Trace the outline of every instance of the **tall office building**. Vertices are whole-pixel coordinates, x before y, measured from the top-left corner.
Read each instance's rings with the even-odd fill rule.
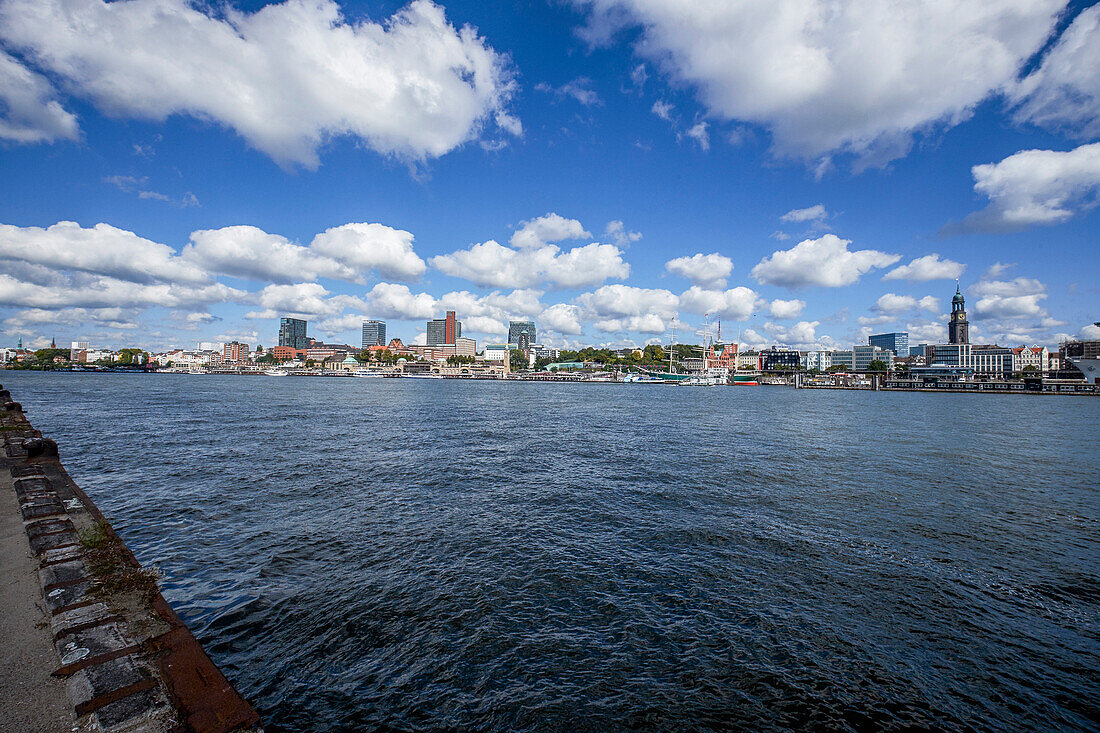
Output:
[[[868,345],[873,346],[892,351],[895,357],[901,358],[905,358],[909,356],[909,336],[907,332],[896,333],[876,334],[868,337]]]
[[[536,332],[536,328],[534,322],[528,321],[510,321],[509,328],[508,342],[512,344],[516,344],[518,349],[527,351],[533,343],[537,343]]]
[[[377,320],[366,320],[362,322],[362,348],[366,349],[371,346],[376,345],[384,345],[387,343],[386,338],[386,322]]]
[[[278,345],[298,349],[303,349],[308,348],[308,343],[306,333],[307,321],[283,316],[280,320],[279,336]]]
[[[462,337],[462,322],[456,320],[456,315],[454,311],[447,311],[444,319],[434,319],[427,322],[426,327],[426,346],[437,346],[443,344],[454,344],[456,338]]]

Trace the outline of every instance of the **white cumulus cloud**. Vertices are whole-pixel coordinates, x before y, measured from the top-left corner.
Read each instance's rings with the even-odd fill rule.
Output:
[[[592,237],[591,233],[585,230],[582,224],[577,219],[568,219],[552,212],[531,220],[521,222],[521,227],[511,236],[510,243],[513,247],[521,249],[538,249],[549,243],[554,243],[566,240],[573,240]]]
[[[1047,150],[1027,150],[1018,152],[999,162],[974,166],[971,170],[975,180],[974,190],[990,200],[987,208],[969,215],[960,222],[949,223],[940,232],[946,234],[977,232],[1002,232],[1018,230],[1031,226],[1060,224],[1097,205],[1100,200],[1100,143],[1091,143],[1066,152]]]
[[[319,277],[352,279],[356,276],[352,270],[327,257],[319,257],[307,247],[293,243],[283,236],[266,232],[254,226],[239,225],[213,230],[197,230],[190,235],[190,243],[181,251],[181,258],[206,270],[233,277],[280,283],[291,283],[302,280],[314,280]]]
[[[717,253],[705,254],[699,253],[689,257],[685,256],[667,261],[665,265],[668,272],[679,275],[701,287],[710,288],[720,288],[725,286],[727,279],[733,270],[733,261],[728,257]]]
[[[649,326],[656,326],[656,320],[670,320],[676,317],[676,309],[680,304],[680,297],[664,289],[639,287],[617,284],[604,286],[590,293],[584,293],[575,299],[586,309],[588,316],[605,322],[611,320],[626,321],[630,319],[646,319]],[[606,330],[632,330],[625,327],[603,329]]]
[[[811,286],[839,287],[853,284],[871,269],[887,267],[898,261],[900,256],[873,250],[863,250],[849,251],[848,246],[852,242],[826,233],[821,238],[804,240],[791,249],[777,251],[765,258],[753,268],[752,274],[759,282],[791,288]]]
[[[770,302],[768,306],[770,314],[775,318],[784,319],[792,319],[798,317],[805,308],[807,304],[805,301],[796,299],[792,300],[787,300],[775,299]]]
[[[1075,138],[1094,139],[1100,136],[1100,18],[1100,6],[1096,5],[1081,12],[1043,59],[1041,65],[1020,82],[1010,89],[1009,95],[1017,104],[1016,119],[1061,132]]]
[[[1049,315],[1040,303],[1047,298],[1045,283],[1033,278],[1019,277],[1009,281],[986,280],[975,284],[969,291],[977,298],[973,308],[975,319],[1008,320],[1022,318],[1040,318]]]
[[[773,0],[769,2],[684,2],[680,0],[573,0],[590,11],[590,23],[581,35],[592,42],[607,42],[618,26],[635,25],[642,29],[635,47],[640,55],[653,60],[674,80],[694,87],[709,116],[760,124],[769,129],[778,154],[813,159],[839,152],[853,152],[866,164],[880,164],[907,154],[914,134],[935,125],[951,126],[967,118],[977,104],[1013,81],[1024,62],[1044,45],[1066,0],[963,0],[882,2],[878,0]]]
[[[171,247],[140,237],[132,232],[101,223],[86,229],[74,222],[62,221],[48,227],[22,227],[0,224],[0,260],[10,259],[44,267],[93,273],[138,283],[169,282],[203,284],[211,281],[209,274],[201,267],[181,259]]]
[[[520,124],[506,109],[515,88],[508,62],[469,26],[457,29],[449,23],[441,7],[427,0],[415,0],[382,23],[347,20],[334,0],[288,0],[248,13],[228,6],[211,15],[203,5],[182,0],[133,0],[107,3],[102,0],[7,0],[0,8],[0,35],[11,47],[23,50],[37,65],[63,79],[68,88],[113,115],[160,120],[179,113],[217,122],[236,131],[251,145],[283,164],[318,165],[318,147],[335,136],[352,136],[378,152],[414,160],[437,157],[478,136],[488,124],[517,135]]]
[[[729,318],[735,320],[746,320],[763,304],[756,292],[746,287],[738,287],[727,290],[707,289],[697,286],[693,286],[679,296],[680,307],[687,312]]]
[[[925,296],[919,299],[913,296],[886,293],[879,298],[872,309],[885,314],[893,314],[918,310],[924,310],[935,312],[939,310],[938,300],[932,296]]]
[[[629,265],[623,260],[621,250],[614,245],[594,243],[564,251],[554,244],[532,249],[512,249],[490,240],[449,254],[433,257],[430,262],[434,268],[450,276],[462,278],[484,287],[526,288],[545,283],[562,288],[574,288],[600,284],[611,278],[624,279],[630,274]]]
[[[906,280],[922,282],[940,279],[958,279],[965,269],[966,265],[947,259],[941,259],[938,254],[934,253],[911,260],[907,265],[902,265],[888,272],[883,276],[883,280]]]
[[[311,249],[318,254],[327,256],[347,267],[352,268],[360,272],[373,271],[383,278],[396,279],[417,279],[427,271],[427,264],[413,251],[413,234],[376,223],[351,223],[331,228],[317,235],[311,243]]]
[[[575,305],[558,303],[550,306],[540,313],[537,320],[538,329],[562,335],[580,335],[583,330],[580,308]]]
[[[76,139],[79,135],[79,128],[76,117],[62,107],[52,86],[43,76],[30,70],[6,52],[0,49],[0,139],[18,143],[50,142],[61,139]]]

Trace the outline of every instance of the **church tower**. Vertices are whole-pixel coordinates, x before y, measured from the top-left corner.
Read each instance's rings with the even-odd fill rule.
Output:
[[[966,315],[964,299],[957,280],[957,286],[956,293],[952,300],[952,310],[948,327],[948,340],[949,344],[969,344],[968,323]]]

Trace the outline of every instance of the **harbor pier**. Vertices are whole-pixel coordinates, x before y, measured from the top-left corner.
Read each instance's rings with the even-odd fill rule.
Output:
[[[57,444],[33,428],[20,404],[0,385],[0,548],[3,573],[0,614],[4,621],[0,635],[0,699],[3,703],[5,730],[214,733],[261,730],[258,713],[233,687],[159,592],[155,569],[143,568],[96,505],[70,477],[60,462]]]

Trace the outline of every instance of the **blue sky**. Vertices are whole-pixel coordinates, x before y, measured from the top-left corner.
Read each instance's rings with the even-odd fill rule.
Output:
[[[1100,150],[1100,6],[1054,0],[943,3],[791,0],[691,5],[665,0],[404,3],[303,2],[209,5],[172,0],[0,0],[0,340],[162,348],[233,339],[272,345],[279,315],[306,316],[313,337],[356,343],[359,319],[384,318],[392,335],[415,341],[428,319],[454,308],[479,343],[500,341],[510,318],[534,318],[547,345],[620,344],[689,339],[708,314],[748,345],[844,348],[876,331],[909,330],[913,343],[942,341],[955,277],[963,283],[975,341],[1055,345],[1068,336],[1098,337]]]

